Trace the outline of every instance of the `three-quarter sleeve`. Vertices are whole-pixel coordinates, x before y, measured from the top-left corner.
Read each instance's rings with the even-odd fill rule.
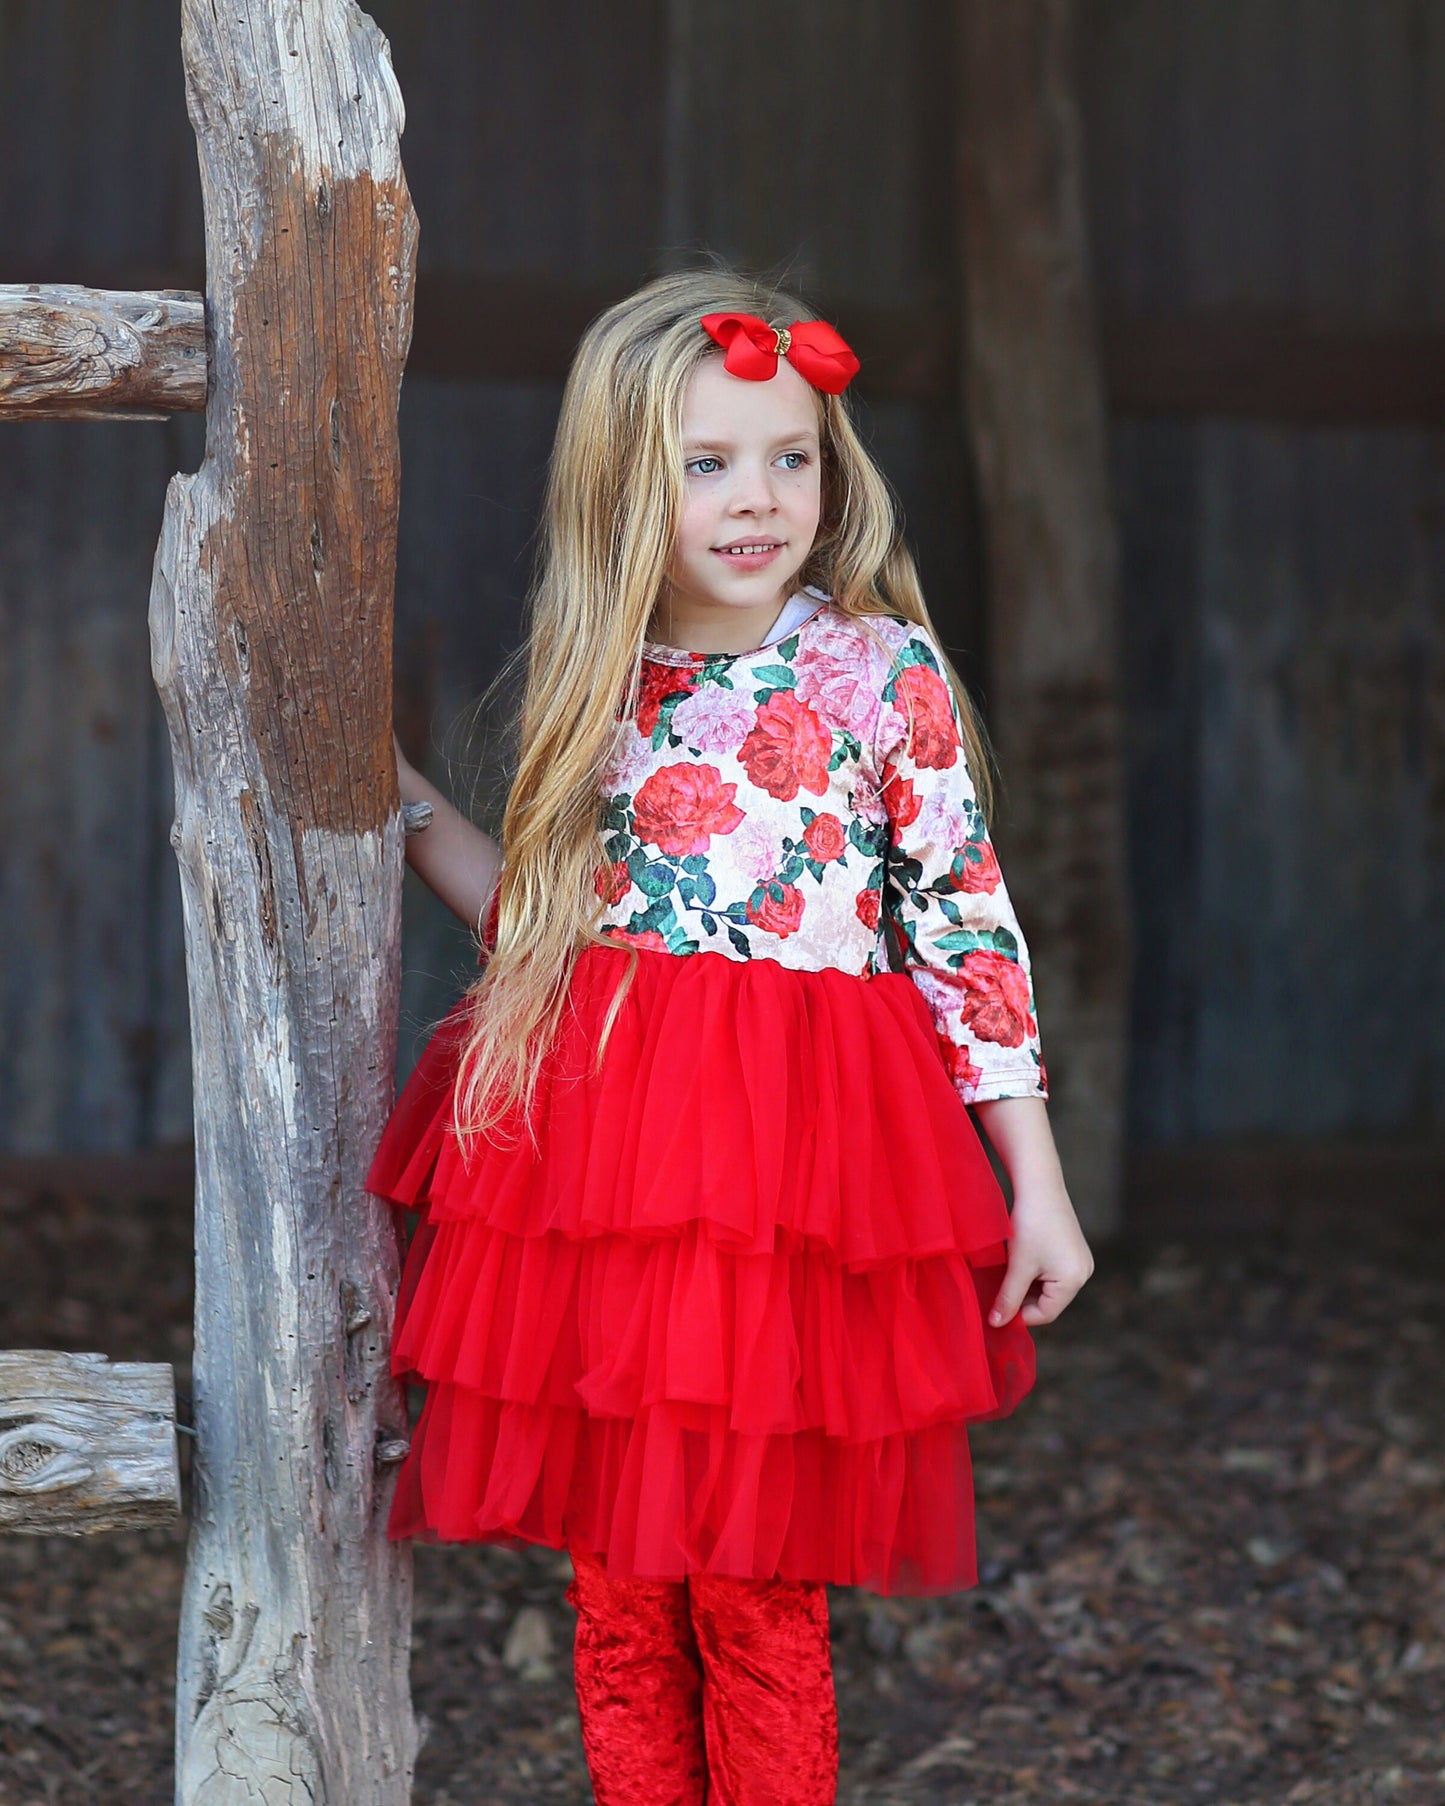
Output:
[[[964,1103],[1023,1096],[1047,1097],[1028,951],[999,869],[967,765],[957,703],[944,674],[937,643],[925,629],[909,623],[887,674],[874,754],[890,838],[885,863],[883,907],[896,933],[905,968],[928,1005],[951,1078]]]

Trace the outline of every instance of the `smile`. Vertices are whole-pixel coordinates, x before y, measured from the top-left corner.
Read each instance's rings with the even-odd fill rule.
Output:
[[[781,542],[768,540],[764,541],[741,543],[723,547],[713,548],[718,555],[734,559],[756,559],[772,555],[782,549]]]

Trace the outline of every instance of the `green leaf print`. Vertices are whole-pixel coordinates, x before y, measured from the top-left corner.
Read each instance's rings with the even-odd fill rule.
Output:
[[[681,869],[689,874],[697,875],[707,870],[708,860],[706,854],[692,854],[683,857],[681,861]]]
[[[644,852],[639,848],[634,848],[627,860],[628,871],[637,887],[648,897],[655,898],[666,896],[674,887],[677,877],[674,867],[664,861],[649,862]]]
[[[794,689],[796,682],[796,674],[789,665],[774,664],[753,667],[753,676],[757,681],[770,687],[770,691],[780,689]]]
[[[751,948],[746,936],[739,932],[736,928],[729,926],[727,932],[732,945],[739,955],[745,959],[751,959]]]
[[[931,650],[919,639],[910,639],[897,654],[890,669],[890,675],[882,693],[889,702],[896,701],[896,687],[898,679],[909,666],[922,665],[942,677],[941,669]]]
[[[858,851],[868,857],[881,858],[886,850],[888,842],[887,824],[867,822],[855,814],[850,819],[847,832],[847,839]]]

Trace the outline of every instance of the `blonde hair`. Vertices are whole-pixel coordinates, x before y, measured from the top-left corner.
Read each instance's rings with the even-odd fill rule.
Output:
[[[604,907],[594,881],[606,861],[600,823],[602,784],[622,718],[635,713],[643,645],[670,561],[683,500],[682,413],[687,382],[701,361],[719,349],[698,324],[704,312],[750,312],[779,325],[817,316],[794,296],[725,267],[712,266],[659,277],[601,314],[582,336],[566,382],[548,478],[539,550],[526,613],[525,672],[514,774],[504,811],[496,944],[470,994],[470,1019],[456,1082],[455,1119],[465,1150],[475,1134],[490,1138],[517,1105],[534,1139],[532,1108],[539,1069],[563,1016],[575,958],[588,944],[619,946],[598,932]],[[818,536],[797,581],[824,589],[837,609],[856,618],[891,613],[933,630],[889,486],[859,439],[845,397],[819,393],[822,505]],[[971,775],[986,815],[991,797],[987,743],[963,685],[945,655]],[[604,1022],[599,1057],[636,968],[634,949]]]

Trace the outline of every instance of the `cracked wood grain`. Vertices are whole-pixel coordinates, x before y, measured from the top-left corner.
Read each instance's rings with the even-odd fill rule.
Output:
[[[361,1186],[390,1103],[397,1005],[403,829],[391,745],[391,632],[398,488],[397,402],[410,333],[416,226],[398,155],[403,113],[384,38],[352,0],[183,0],[183,50],[206,212],[211,373],[205,462],[170,484],[151,597],[152,666],[171,734],[192,1030],[197,1153],[194,1509],[181,1621],[177,1708],[177,1799],[189,1806],[255,1801],[401,1806],[409,1797],[417,1738],[409,1695],[410,1552],[384,1538],[396,1447],[407,1439],[406,1406],[387,1364],[399,1266],[395,1222]]]

